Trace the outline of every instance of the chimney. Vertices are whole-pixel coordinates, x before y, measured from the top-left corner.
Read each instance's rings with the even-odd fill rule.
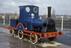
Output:
[[[49,5],[48,10],[48,17],[51,17],[51,7]]]

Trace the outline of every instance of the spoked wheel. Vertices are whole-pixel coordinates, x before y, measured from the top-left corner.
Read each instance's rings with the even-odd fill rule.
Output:
[[[10,33],[12,37],[13,36],[15,31],[14,30],[13,28],[11,31],[10,29]]]
[[[18,31],[18,37],[19,39],[23,39],[23,31],[19,30]]]
[[[38,36],[36,34],[32,34],[31,36],[30,34],[30,41],[33,45],[34,44],[38,42]]]

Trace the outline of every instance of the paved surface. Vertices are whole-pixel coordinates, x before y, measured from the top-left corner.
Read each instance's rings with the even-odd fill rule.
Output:
[[[10,32],[6,29],[2,28],[0,28],[0,48],[41,48],[39,47],[38,47],[27,42],[22,40],[17,39],[19,38],[14,38],[7,33]],[[71,48],[71,34],[70,30],[64,30],[64,34],[63,37],[57,39],[57,42],[60,42],[62,45],[59,47],[57,47],[58,48]],[[51,47],[52,48],[56,48],[56,47]],[[50,47],[49,47],[49,48],[50,48]]]
[[[67,48],[71,48],[71,29],[64,29],[63,33],[65,34],[60,38],[57,39],[58,42],[63,44],[64,46],[62,47]]]

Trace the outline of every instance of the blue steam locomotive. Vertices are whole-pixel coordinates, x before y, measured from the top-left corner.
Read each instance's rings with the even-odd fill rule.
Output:
[[[19,18],[17,19],[11,19],[10,22],[11,20],[10,25],[11,29],[10,27],[10,33],[14,36],[18,36],[19,39],[24,39],[25,38],[29,40],[30,40],[31,43],[34,44],[38,42],[38,40],[44,39],[42,40],[46,39],[52,41],[53,40],[58,36],[62,35],[62,32],[57,32],[55,25],[55,21],[51,18],[51,7],[48,7],[48,18],[46,19],[41,18],[41,16],[39,16],[39,7],[38,6],[30,5],[25,5],[27,6],[22,6],[18,7],[21,9],[19,9],[20,11]]]

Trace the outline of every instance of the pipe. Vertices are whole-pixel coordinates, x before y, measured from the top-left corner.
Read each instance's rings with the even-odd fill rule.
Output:
[[[51,7],[49,5],[48,10],[48,17],[51,17]]]

